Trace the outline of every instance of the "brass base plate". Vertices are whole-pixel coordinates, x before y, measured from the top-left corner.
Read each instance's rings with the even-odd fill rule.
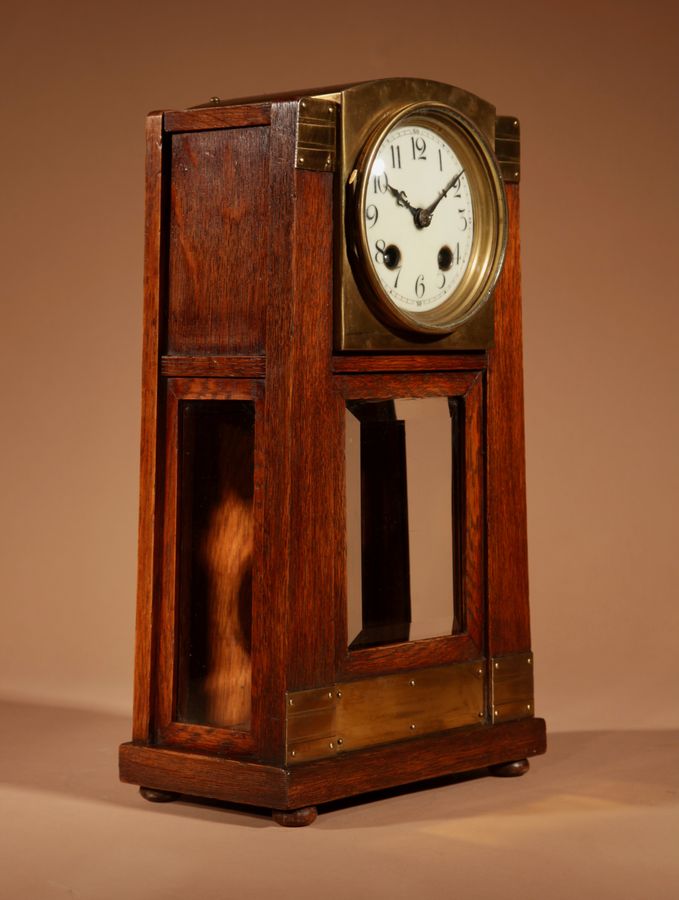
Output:
[[[287,693],[286,764],[290,765],[336,756],[341,753],[409,739],[464,726],[483,724],[486,718],[485,707],[486,666],[483,660],[449,666],[433,668],[330,685],[323,688]]]

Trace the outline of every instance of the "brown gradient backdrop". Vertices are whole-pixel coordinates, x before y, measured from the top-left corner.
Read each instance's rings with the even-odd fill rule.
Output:
[[[524,313],[530,561],[538,710],[553,730],[677,726],[679,681],[677,537],[678,184],[676,3],[669,2],[486,2],[460,5],[432,0],[314,4],[133,2],[43,2],[5,8],[2,25],[2,362],[3,375],[0,689],[8,697],[126,713],[130,710],[134,613],[139,419],[144,115],[149,109],[187,106],[218,94],[225,97],[402,74],[429,77],[470,89],[522,121]]]

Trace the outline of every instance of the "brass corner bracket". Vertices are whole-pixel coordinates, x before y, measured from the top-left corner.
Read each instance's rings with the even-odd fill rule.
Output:
[[[336,130],[337,104],[330,99],[322,97],[304,97],[299,100],[295,152],[295,168],[323,172],[333,172],[336,167]]]
[[[528,652],[492,658],[490,668],[491,706],[493,724],[524,718],[528,718],[534,716],[533,675],[533,652]]]
[[[520,124],[517,118],[510,116],[497,116],[495,130],[495,154],[499,163],[503,180],[507,183],[518,183],[520,179]]]

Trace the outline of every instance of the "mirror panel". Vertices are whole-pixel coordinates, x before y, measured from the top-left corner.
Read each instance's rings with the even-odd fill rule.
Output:
[[[429,638],[459,632],[462,627],[460,577],[464,487],[464,402],[461,398],[432,397],[385,400],[347,400],[346,419],[347,578],[349,645],[355,649]]]

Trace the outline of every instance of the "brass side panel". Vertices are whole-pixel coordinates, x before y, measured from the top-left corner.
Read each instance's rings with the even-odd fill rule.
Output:
[[[296,143],[295,168],[324,172],[334,171],[336,163],[336,105],[332,100],[322,97],[306,97],[299,100]]]
[[[534,716],[533,675],[533,653],[529,652],[495,658],[491,660],[491,702],[493,722],[502,722]]]
[[[482,660],[468,663],[335,684],[322,689],[288,693],[287,698],[287,765],[334,756],[340,753],[408,739],[459,727],[482,723],[485,718],[485,666]]]
[[[515,117],[504,116],[496,118],[495,137],[495,152],[504,181],[508,183],[518,183],[520,179],[520,123]]]

